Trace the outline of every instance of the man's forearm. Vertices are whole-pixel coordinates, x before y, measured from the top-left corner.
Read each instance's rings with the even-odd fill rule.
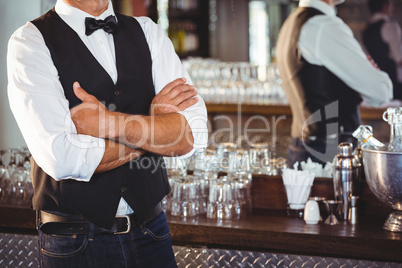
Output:
[[[192,150],[194,141],[192,133],[187,121],[180,113],[173,113],[150,116],[130,115],[119,113],[113,113],[113,116],[109,116],[109,130],[106,134],[107,138],[119,141],[119,142],[130,146],[134,146],[142,149],[148,151],[162,155],[168,156],[177,155],[184,155]]]
[[[75,94],[83,103],[71,109],[71,115],[76,127],[77,133],[117,141],[128,146],[138,148],[158,154],[168,156],[173,156],[184,155],[192,150],[194,142],[192,131],[185,117],[177,111],[182,111],[196,103],[197,99],[193,98],[196,93],[192,86],[184,84],[186,80],[178,79],[169,84],[152,100],[150,116],[137,115],[133,115],[117,112],[113,112],[109,110],[92,95],[88,94],[85,90],[80,87],[79,83],[74,83],[73,89]]]
[[[127,163],[132,160],[141,156],[144,152],[141,150],[129,147],[123,144],[107,140],[105,142],[105,151],[102,159],[99,165],[95,171],[95,173],[102,173],[116,168]]]

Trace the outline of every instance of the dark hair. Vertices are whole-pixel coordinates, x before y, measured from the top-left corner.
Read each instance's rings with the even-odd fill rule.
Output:
[[[381,11],[384,5],[389,3],[391,1],[389,0],[369,0],[368,2],[368,6],[371,13],[375,13]]]

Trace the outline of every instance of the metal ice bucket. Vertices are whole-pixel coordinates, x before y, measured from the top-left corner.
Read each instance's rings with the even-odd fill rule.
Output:
[[[380,201],[398,211],[396,211],[390,214],[384,225],[384,229],[395,232],[402,232],[402,152],[381,151],[362,148],[362,155],[366,179],[370,189]]]

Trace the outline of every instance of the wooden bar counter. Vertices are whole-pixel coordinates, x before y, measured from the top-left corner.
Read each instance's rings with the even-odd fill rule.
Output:
[[[200,216],[196,219],[190,219],[184,220],[180,218],[169,216],[169,220],[173,241],[176,245],[245,250],[250,251],[273,252],[314,256],[322,256],[383,261],[402,262],[402,234],[389,232],[382,229],[383,219],[372,217],[366,217],[358,225],[351,225],[345,222],[332,226],[326,225],[321,222],[316,225],[308,225],[300,218],[288,217],[284,211],[262,211],[255,211],[247,218],[220,222]]]
[[[211,219],[207,219],[204,215],[193,218],[184,219],[172,216],[168,217],[174,244],[186,246],[197,246],[211,248],[219,248],[266,252],[273,252],[313,256],[322,256],[370,260],[402,262],[402,233],[394,233],[381,229],[387,215],[393,211],[379,202],[373,194],[365,181],[361,181],[361,198],[359,206],[359,223],[355,225],[340,221],[340,224],[332,226],[320,222],[316,225],[307,225],[302,218],[291,217],[286,215],[286,198],[282,180],[280,176],[274,176],[254,175],[252,190],[253,214],[243,219],[235,219],[228,221],[219,221]],[[317,196],[333,200],[333,190],[332,179],[324,178],[316,178],[312,188],[311,196]]]
[[[326,225],[321,222],[316,225],[308,225],[300,218],[286,216],[286,200],[284,196],[283,183],[279,176],[253,176],[253,186],[252,190],[253,202],[253,211],[251,215],[243,219],[233,219],[229,221],[220,221],[208,219],[203,215],[193,218],[184,219],[168,215],[173,244],[179,246],[228,249],[263,252],[293,254],[311,256],[317,256],[379,261],[396,262],[402,263],[402,233],[394,233],[381,229],[387,214],[391,211],[378,202],[364,182],[362,184],[362,197],[360,222],[354,226],[343,221],[338,225],[332,226]],[[22,233],[35,234],[35,212],[28,208],[0,206],[0,232],[7,233]],[[331,187],[332,179],[316,178],[312,190],[312,196],[321,196],[330,198],[333,191]]]

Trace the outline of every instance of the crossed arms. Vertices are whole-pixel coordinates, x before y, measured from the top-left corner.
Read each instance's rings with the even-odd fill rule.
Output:
[[[75,94],[83,102],[71,110],[71,115],[78,133],[106,139],[105,146],[105,152],[101,161],[95,172],[98,173],[108,171],[128,162],[142,155],[146,151],[166,156],[170,156],[183,155],[190,152],[193,148],[194,140],[190,127],[184,116],[178,113],[193,105],[198,101],[196,97],[197,93],[194,87],[187,84],[185,79],[180,78],[173,81],[164,87],[154,98],[151,104],[151,108],[148,116],[137,115],[133,115],[110,111],[93,96],[80,87],[79,83],[74,83],[73,88]]]

